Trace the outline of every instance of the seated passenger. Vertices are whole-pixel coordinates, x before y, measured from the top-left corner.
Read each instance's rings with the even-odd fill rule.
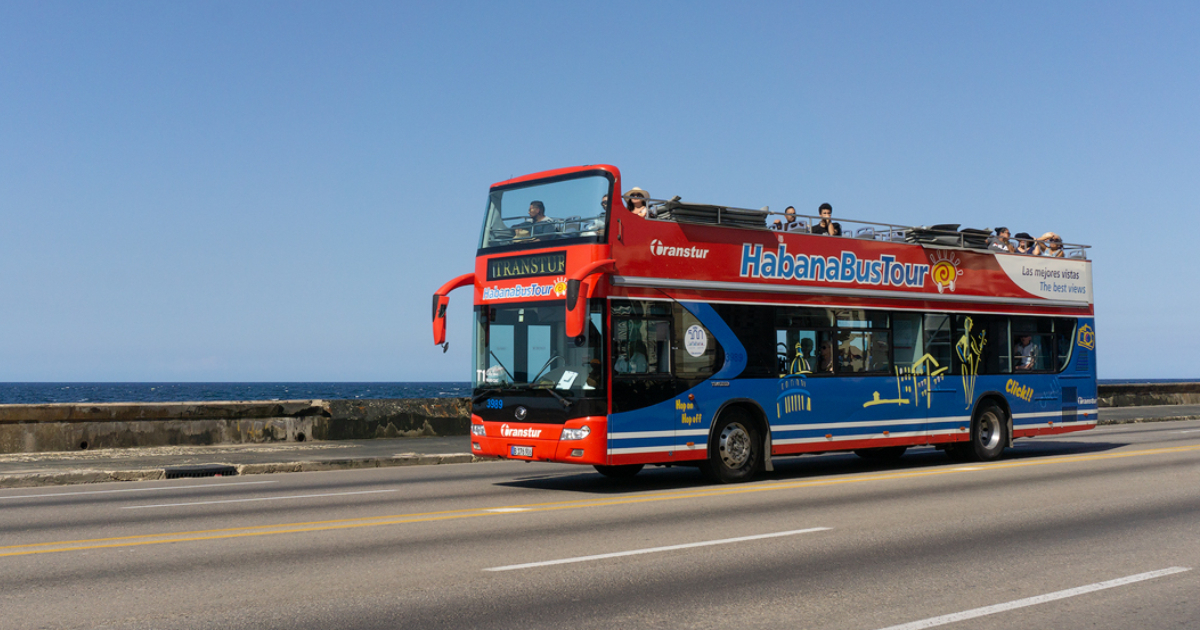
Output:
[[[623,374],[640,374],[648,372],[648,363],[645,343],[639,339],[632,342],[627,352],[621,352],[614,364],[614,371]]]
[[[780,231],[804,231],[807,227],[807,222],[796,219],[796,212],[794,206],[789,206],[784,210],[784,220],[776,219],[769,229]]]
[[[818,361],[818,372],[833,373],[834,356],[833,345],[831,341],[826,340],[821,342]]]
[[[1015,237],[1017,241],[1014,251],[1014,253],[1020,254],[1033,255],[1035,251],[1034,239],[1030,234],[1023,232],[1019,232]]]
[[[649,198],[648,192],[638,187],[634,187],[624,194],[628,209],[635,215],[645,218],[649,218],[648,209],[645,201]]]
[[[1007,253],[1013,253],[1016,249],[1010,239],[1010,231],[1005,227],[1000,227],[995,229],[995,236],[989,240],[989,249],[995,251]]]
[[[1041,238],[1037,239],[1037,245],[1035,248],[1034,255],[1039,255],[1053,257],[1064,257],[1065,253],[1062,246],[1062,239],[1056,234],[1052,232],[1046,232]]]
[[[840,224],[832,221],[832,206],[828,203],[822,203],[819,207],[819,213],[821,217],[821,221],[812,227],[812,234],[825,234],[835,236],[842,236],[842,229]]]
[[[1034,369],[1036,365],[1038,352],[1037,346],[1033,344],[1031,335],[1027,335],[1018,336],[1018,342],[1014,347],[1014,358],[1015,370],[1025,371],[1029,371]]]
[[[515,226],[517,238],[548,237],[558,232],[558,224],[545,215],[545,207],[543,201],[535,200],[530,203],[529,210],[529,221]]]

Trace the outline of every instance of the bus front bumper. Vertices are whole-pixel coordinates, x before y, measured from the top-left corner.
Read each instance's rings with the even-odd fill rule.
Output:
[[[607,419],[603,416],[594,416],[572,419],[561,425],[506,422],[485,422],[478,415],[473,415],[471,427],[471,448],[474,455],[526,461],[547,461],[593,465],[603,465],[608,463],[607,444]]]

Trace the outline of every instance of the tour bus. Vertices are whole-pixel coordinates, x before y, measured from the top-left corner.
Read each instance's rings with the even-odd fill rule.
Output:
[[[547,171],[499,182],[490,189],[473,273],[452,279],[433,298],[434,341],[445,346],[448,294],[457,287],[473,287],[474,320],[471,446],[474,454],[516,460],[587,464],[608,477],[632,477],[646,465],[694,465],[715,482],[744,482],[782,456],[849,451],[866,458],[893,459],[914,446],[933,446],[962,461],[994,461],[1015,439],[1093,429],[1097,421],[1095,338],[1090,259],[1085,245],[1056,245],[1060,258],[989,250],[983,232],[950,225],[910,227],[837,218],[842,235],[817,234],[818,217],[788,217],[792,231],[768,229],[780,215],[768,211],[686,202],[677,197],[632,204],[615,166],[592,165]]]

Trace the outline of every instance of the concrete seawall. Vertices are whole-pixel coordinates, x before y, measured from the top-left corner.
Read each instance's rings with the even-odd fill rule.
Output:
[[[158,446],[211,445],[292,441],[451,436],[469,434],[470,417],[468,398],[434,398],[422,399],[315,400],[216,402],[0,405],[0,453],[12,453]],[[1200,383],[1112,384],[1099,386],[1099,406],[1106,407],[1189,404],[1200,404]]]
[[[463,435],[469,432],[468,400],[446,399],[250,401],[244,402],[118,403],[86,404],[0,405],[0,453],[58,451],[155,446],[235,444],[291,441]]]
[[[1200,404],[1200,383],[1177,383],[1118,384],[1110,385],[1100,385],[1098,389],[1098,404],[1102,407],[1120,407],[1162,405]]]

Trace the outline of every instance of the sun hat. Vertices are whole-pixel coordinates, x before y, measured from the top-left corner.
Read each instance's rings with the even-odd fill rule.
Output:
[[[640,193],[643,198],[647,199],[651,198],[648,192],[640,188],[635,186],[626,192],[623,197],[627,202],[634,193]]]

